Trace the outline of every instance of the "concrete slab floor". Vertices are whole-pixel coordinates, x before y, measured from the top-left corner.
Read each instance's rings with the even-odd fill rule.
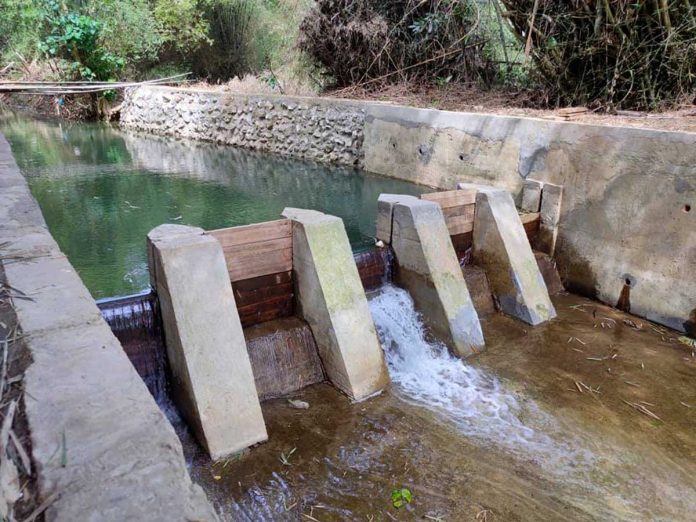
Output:
[[[445,408],[425,407],[395,386],[380,397],[355,405],[328,385],[315,385],[295,396],[311,404],[308,410],[292,409],[284,398],[263,404],[270,441],[226,462],[212,465],[194,443],[184,444],[193,479],[202,485],[225,519],[236,520],[302,520],[306,521],[379,520],[693,520],[696,512],[696,359],[675,333],[571,294],[553,298],[559,318],[534,328],[499,314],[483,321],[488,351],[465,361],[470,368],[493,377],[489,382],[492,401],[502,393],[514,397],[521,408],[507,429],[501,429],[509,403],[497,404],[468,418],[465,413],[453,414]],[[400,510],[391,506],[391,491],[402,486],[411,489],[413,502]],[[627,320],[643,327],[636,330]]]

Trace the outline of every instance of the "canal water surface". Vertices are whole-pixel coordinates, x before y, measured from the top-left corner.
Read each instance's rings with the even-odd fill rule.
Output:
[[[136,293],[148,287],[145,236],[151,229],[163,223],[187,224],[211,229],[242,225],[277,219],[286,206],[318,210],[342,217],[354,251],[373,245],[377,200],[380,193],[419,194],[432,189],[367,173],[353,168],[335,167],[206,143],[177,141],[140,134],[124,133],[111,126],[101,124],[42,121],[11,113],[0,114],[0,130],[10,142],[16,160],[42,210],[52,234],[96,299]]]

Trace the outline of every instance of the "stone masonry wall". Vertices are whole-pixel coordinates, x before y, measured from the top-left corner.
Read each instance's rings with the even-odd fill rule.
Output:
[[[204,140],[324,162],[362,166],[363,134],[366,108],[347,102],[320,99],[262,96],[233,96],[223,92],[149,87],[142,87],[128,92],[121,111],[121,125],[128,128],[172,136]]]

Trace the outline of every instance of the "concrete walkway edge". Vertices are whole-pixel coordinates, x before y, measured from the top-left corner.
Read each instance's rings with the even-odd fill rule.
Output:
[[[180,441],[131,364],[121,346],[103,319],[92,297],[48,231],[41,212],[15,162],[8,142],[0,134],[0,253],[14,256],[13,263],[3,262],[8,283],[32,299],[14,299],[17,317],[33,361],[25,374],[25,402],[41,499],[59,493],[46,512],[46,521],[98,520],[102,521],[143,520],[217,520],[216,513],[200,487],[192,483],[188,475]]]

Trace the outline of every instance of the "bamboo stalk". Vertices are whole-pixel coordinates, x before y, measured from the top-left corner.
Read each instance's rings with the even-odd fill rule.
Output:
[[[530,52],[531,54],[532,40],[532,34],[533,30],[539,3],[539,0],[535,0],[534,2],[532,14],[529,25],[529,29],[525,46],[525,62],[529,61]]]
[[[661,13],[664,23],[665,29],[667,30],[668,34],[672,32],[672,25],[670,16],[669,11],[669,7],[668,0],[659,0]]]

